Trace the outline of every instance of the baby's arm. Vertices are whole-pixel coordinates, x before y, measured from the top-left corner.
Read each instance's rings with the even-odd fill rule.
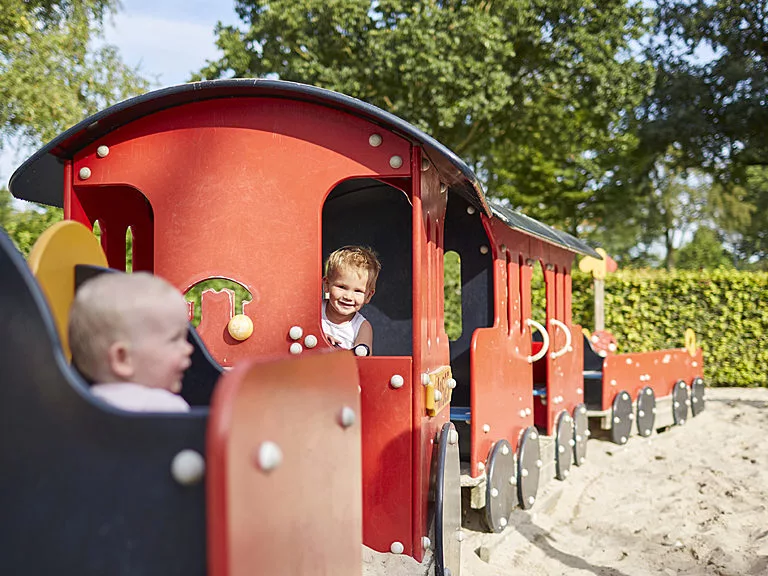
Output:
[[[354,343],[353,348],[360,344],[365,344],[372,351],[373,336],[373,332],[371,324],[368,320],[364,320],[360,326],[357,337]]]

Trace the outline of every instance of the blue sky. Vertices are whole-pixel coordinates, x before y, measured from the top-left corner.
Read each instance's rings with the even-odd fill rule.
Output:
[[[139,67],[141,73],[152,81],[157,87],[161,87],[186,82],[193,72],[199,69],[208,61],[220,56],[214,44],[214,27],[219,20],[225,24],[238,24],[239,20],[234,9],[234,0],[121,0],[121,10],[110,19],[105,31],[106,42],[118,47],[125,62],[130,65]],[[11,141],[0,154],[0,183],[6,185],[13,171],[33,150],[15,148]]]

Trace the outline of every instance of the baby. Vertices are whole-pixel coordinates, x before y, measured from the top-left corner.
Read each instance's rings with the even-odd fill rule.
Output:
[[[367,348],[366,352],[370,354],[373,341],[373,331],[371,325],[359,312],[363,305],[369,302],[374,293],[377,279],[381,266],[374,252],[367,248],[356,246],[345,246],[332,253],[328,258],[323,285],[327,298],[322,307],[322,326],[325,336],[332,345],[342,348],[358,350],[358,346],[363,345]]]
[[[187,340],[188,325],[187,306],[181,294],[169,283],[151,274],[139,272],[132,274],[102,274],[85,282],[78,290],[70,312],[69,339],[73,363],[84,376],[92,382],[91,393],[116,407],[129,411],[184,412],[191,408],[179,395],[183,374],[190,365],[190,356],[193,349]]]

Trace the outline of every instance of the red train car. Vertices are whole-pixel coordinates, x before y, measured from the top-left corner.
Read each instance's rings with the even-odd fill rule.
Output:
[[[272,80],[223,80],[168,88],[126,101],[80,123],[37,152],[12,176],[11,191],[18,197],[64,208],[65,217],[91,228],[98,222],[110,268],[125,269],[127,232],[132,235],[133,269],[157,273],[186,293],[208,279],[225,278],[242,286],[251,295],[241,308],[255,326],[251,337],[237,341],[226,328],[236,310],[232,291],[202,293],[198,331],[211,355],[225,368],[247,360],[270,360],[315,354],[328,346],[321,331],[322,265],[329,252],[344,244],[373,246],[383,264],[375,295],[364,311],[374,330],[373,356],[357,358],[361,412],[363,543],[379,551],[409,554],[421,562],[427,549],[434,546],[437,574],[459,574],[461,530],[460,484],[471,492],[473,507],[484,507],[490,529],[503,530],[513,505],[532,506],[541,477],[566,478],[571,462],[583,462],[587,436],[581,329],[572,323],[570,270],[574,254],[595,254],[582,242],[486,199],[473,171],[447,148],[399,118],[357,100],[314,87]],[[444,252],[455,251],[461,257],[463,333],[451,342],[444,327]],[[531,277],[539,269],[546,286],[546,304],[537,323],[532,314]]]

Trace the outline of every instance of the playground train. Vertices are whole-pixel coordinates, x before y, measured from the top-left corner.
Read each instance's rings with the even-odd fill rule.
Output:
[[[704,409],[702,351],[694,347],[630,354],[597,354],[571,317],[571,269],[574,255],[600,257],[585,243],[487,199],[470,168],[444,146],[397,117],[355,99],[310,86],[271,80],[226,80],[176,86],[131,99],[84,120],[35,153],[12,175],[11,192],[18,198],[63,207],[65,221],[47,230],[26,263],[4,234],[0,234],[0,341],[3,441],[0,453],[1,549],[5,573],[103,575],[360,574],[362,545],[432,563],[437,576],[461,574],[462,513],[480,509],[491,532],[504,530],[513,507],[534,507],[540,482],[567,478],[571,465],[584,463],[590,430],[603,430],[617,443],[678,423]],[[138,414],[119,411],[90,396],[86,382],[69,365],[65,326],[68,306],[78,283],[106,267],[126,270],[126,233],[132,235],[132,267],[162,276],[186,293],[209,278],[226,278],[250,294],[238,310],[231,290],[203,292],[199,305],[200,323],[189,335],[195,349],[181,392],[194,408],[189,414]],[[371,357],[332,351],[321,332],[322,267],[325,256],[345,244],[362,244],[375,248],[383,265],[374,299],[364,308],[376,334]],[[444,328],[444,254],[458,252],[461,264],[461,335],[451,342]],[[546,289],[545,322],[533,320],[532,275],[541,273]],[[238,311],[252,319],[253,333],[243,341],[233,338],[226,326]],[[98,221],[101,244],[91,232]]]

